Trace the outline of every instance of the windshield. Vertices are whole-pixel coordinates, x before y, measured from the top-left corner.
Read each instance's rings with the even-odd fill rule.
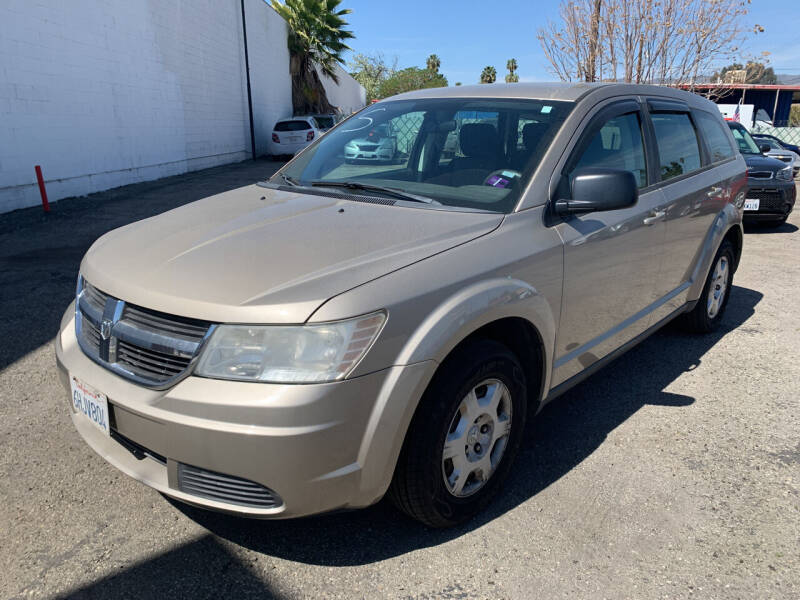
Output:
[[[741,126],[731,126],[730,129],[741,153],[746,154],[761,154],[758,146],[745,128]]]
[[[355,115],[327,134],[273,177],[277,184],[288,179],[301,185],[324,187],[325,182],[377,186],[429,198],[443,205],[498,212],[511,212],[550,143],[574,104],[567,102],[524,100],[448,98],[380,102]]]
[[[760,145],[768,145],[771,150],[784,150],[785,148],[778,143],[773,140],[769,138],[759,137],[754,137],[754,140]]]

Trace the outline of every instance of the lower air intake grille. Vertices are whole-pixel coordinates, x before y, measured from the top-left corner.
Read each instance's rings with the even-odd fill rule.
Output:
[[[279,507],[282,502],[275,492],[257,483],[241,478],[205,470],[194,466],[178,463],[178,486],[181,491],[194,495],[217,501],[249,507],[264,509]]]
[[[749,191],[747,194],[747,198],[757,199],[760,200],[759,212],[776,212],[781,213],[786,211],[788,202],[782,198],[780,193],[776,191]]]

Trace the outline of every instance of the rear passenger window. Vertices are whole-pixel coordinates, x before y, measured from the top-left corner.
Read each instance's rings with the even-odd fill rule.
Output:
[[[722,123],[720,118],[705,112],[695,112],[698,128],[706,141],[710,154],[712,163],[720,161],[734,156],[735,151],[731,145],[727,133],[727,127]]]
[[[687,113],[654,113],[652,117],[660,159],[660,170],[662,180],[667,180],[678,176],[685,175],[700,169],[701,165],[700,152],[696,132]]]
[[[629,113],[614,117],[604,123],[600,129],[591,139],[570,171],[570,177],[579,169],[590,167],[609,168],[631,171],[637,179],[638,185],[641,189],[647,185],[647,173],[642,133],[638,113]]]

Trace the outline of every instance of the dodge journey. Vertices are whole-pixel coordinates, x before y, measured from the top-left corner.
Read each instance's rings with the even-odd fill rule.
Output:
[[[82,260],[75,299],[64,314],[55,348],[74,426],[88,445],[119,470],[181,502],[249,517],[282,518],[367,506],[388,495],[402,511],[430,526],[451,526],[469,518],[489,502],[510,475],[529,420],[547,403],[674,318],[691,332],[711,332],[723,319],[742,249],[742,215],[747,183],[744,160],[715,105],[699,96],[669,88],[618,84],[515,84],[433,89],[403,94],[371,105],[318,138],[268,180],[219,194],[109,232],[97,240]],[[386,160],[352,161],[347,156],[351,143],[389,136],[392,152]]]

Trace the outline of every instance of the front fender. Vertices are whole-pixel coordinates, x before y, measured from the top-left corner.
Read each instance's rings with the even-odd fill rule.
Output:
[[[549,365],[555,338],[555,319],[548,302],[534,287],[525,282],[510,278],[495,278],[474,283],[460,290],[443,301],[426,317],[409,337],[407,342],[400,352],[397,359],[398,364],[410,364],[427,360],[443,361],[456,345],[473,332],[485,325],[504,318],[516,317],[528,320],[539,333],[542,342],[545,364]],[[549,381],[544,381],[544,389],[548,389]],[[545,369],[545,376],[549,377],[549,369]]]
[[[543,391],[550,388],[550,364],[555,340],[555,320],[546,298],[533,287],[522,281],[509,278],[497,278],[474,283],[447,297],[429,312],[408,337],[395,360],[396,365],[408,365],[386,382],[375,402],[360,447],[359,462],[362,466],[362,495],[377,498],[387,489],[408,428],[422,396],[438,366],[461,341],[483,326],[503,318],[514,317],[526,319],[540,334],[545,369]]]

